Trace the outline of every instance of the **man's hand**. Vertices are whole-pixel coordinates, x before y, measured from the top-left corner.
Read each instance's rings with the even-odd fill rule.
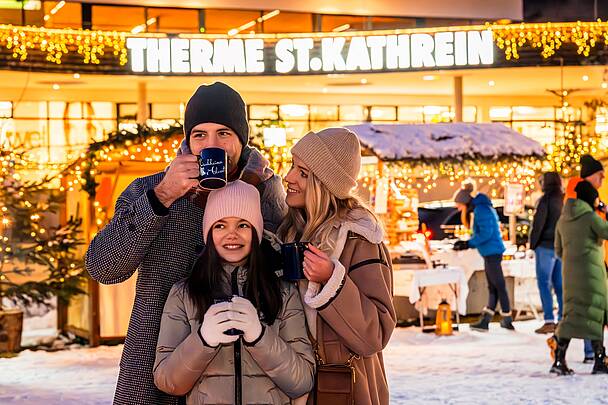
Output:
[[[165,207],[169,208],[173,202],[184,195],[190,190],[198,185],[197,177],[199,173],[197,156],[190,154],[184,154],[176,157],[171,163],[160,183],[155,187],[154,191],[159,200]]]

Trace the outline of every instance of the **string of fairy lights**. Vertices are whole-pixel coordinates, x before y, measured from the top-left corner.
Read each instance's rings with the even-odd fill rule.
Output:
[[[82,62],[86,64],[100,64],[102,55],[111,54],[117,58],[121,66],[126,65],[128,61],[128,51],[126,47],[126,39],[127,33],[112,31],[93,31],[78,29],[49,29],[34,27],[18,27],[10,25],[0,25],[0,46],[12,52],[12,57],[22,62],[27,59],[31,51],[38,51],[46,54],[46,61],[57,64],[61,64],[64,57],[70,53],[76,53],[82,57]]]
[[[46,60],[60,65],[64,56],[74,52],[81,55],[84,64],[100,64],[102,55],[113,54],[122,66],[128,62],[128,52],[126,46],[126,38],[135,34],[125,32],[109,31],[96,31],[77,29],[47,29],[43,27],[24,27],[0,24],[0,46],[12,52],[12,57],[24,62],[32,50],[37,50],[46,53]],[[574,44],[577,48],[577,53],[586,57],[590,55],[590,50],[601,43],[608,44],[608,23],[599,20],[592,22],[560,23],[526,23],[502,25],[488,23],[484,26],[472,27],[462,27],[463,29],[482,28],[492,30],[497,47],[504,51],[506,60],[519,59],[521,48],[528,47],[538,49],[544,58],[552,57],[564,44]],[[138,33],[137,36],[151,36],[158,37],[158,34],[150,34]],[[206,38],[205,34],[200,34],[200,38]]]
[[[552,56],[565,44],[576,44],[578,54],[588,57],[591,50],[601,42],[608,45],[608,23],[598,20],[594,22],[558,23],[549,22],[540,24],[523,23],[519,24],[497,25],[488,24],[487,27],[492,30],[496,45],[505,52],[506,60],[519,59],[520,55],[519,50],[527,46],[540,50],[543,57],[548,58]]]

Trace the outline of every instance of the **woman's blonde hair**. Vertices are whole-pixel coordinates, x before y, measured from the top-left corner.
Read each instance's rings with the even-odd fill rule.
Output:
[[[335,225],[350,218],[354,210],[360,209],[365,210],[379,225],[380,222],[373,212],[357,196],[351,196],[346,199],[340,199],[331,193],[313,173],[309,172],[306,187],[304,209],[290,207],[277,232],[279,237],[285,242],[298,241],[312,242],[320,249],[327,253],[331,252],[335,247],[335,242],[332,238],[332,231]]]

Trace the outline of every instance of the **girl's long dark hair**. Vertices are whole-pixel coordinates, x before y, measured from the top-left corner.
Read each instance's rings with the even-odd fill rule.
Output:
[[[244,287],[245,297],[262,313],[265,323],[271,325],[277,317],[282,305],[282,299],[280,289],[280,281],[278,277],[270,266],[265,266],[264,258],[257,234],[252,227],[252,248],[246,265],[247,269],[247,281]],[[210,230],[206,238],[207,242],[205,249],[194,265],[192,273],[187,279],[184,287],[196,309],[198,318],[202,321],[207,310],[214,302],[214,298],[220,298],[217,294],[224,290],[220,284],[222,280],[222,259],[217,252],[212,237],[212,230]]]

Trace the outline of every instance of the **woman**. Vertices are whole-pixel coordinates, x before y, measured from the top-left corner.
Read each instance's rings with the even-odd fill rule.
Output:
[[[461,213],[462,217],[468,219],[472,211],[472,236],[470,240],[457,242],[454,248],[457,250],[461,249],[476,248],[484,261],[484,268],[488,284],[489,296],[487,305],[483,310],[480,320],[476,323],[470,325],[471,329],[485,332],[489,330],[489,324],[495,313],[496,307],[499,301],[501,306],[501,317],[500,326],[506,329],[514,330],[508,293],[501,265],[503,253],[505,249],[499,226],[499,218],[490,200],[485,194],[479,193],[473,198],[474,186],[473,182],[465,182],[460,190],[455,194],[454,199],[457,208]]]
[[[537,285],[539,290],[544,316],[544,325],[534,331],[539,334],[554,333],[556,325],[553,307],[553,291],[557,299],[558,305],[557,321],[560,322],[563,312],[561,260],[555,256],[554,245],[556,224],[561,214],[564,197],[561,178],[557,172],[545,172],[540,179],[543,194],[537,203],[529,238],[530,248],[535,251]]]
[[[608,223],[602,219],[594,212],[599,202],[597,190],[587,181],[581,181],[576,186],[577,199],[568,199],[557,225],[555,240],[556,255],[562,259],[564,283],[564,311],[562,321],[558,324],[555,336],[548,341],[554,344],[554,362],[549,372],[561,375],[572,374],[572,370],[568,368],[565,357],[571,338],[590,339],[594,353],[594,361],[593,374],[608,374],[608,368],[605,363],[605,350],[603,344],[603,333],[608,307],[607,279],[603,257],[602,241],[608,238]]]
[[[314,357],[305,326],[305,318],[297,290],[294,286],[280,281],[266,259],[271,252],[262,250],[263,223],[259,194],[255,187],[238,180],[228,184],[225,188],[210,193],[203,219],[203,237],[207,245],[189,277],[173,286],[166,302],[161,321],[154,372],[154,382],[160,390],[173,395],[187,395],[187,404],[290,404],[292,398],[300,397],[312,388],[314,375]]]
[[[383,231],[376,217],[352,194],[360,168],[360,144],[355,134],[344,128],[328,128],[317,133],[309,132],[292,149],[293,165],[285,179],[288,187],[286,201],[289,208],[287,216],[279,228],[279,237],[285,242],[302,241],[309,242],[309,249],[305,252],[304,271],[306,278],[300,284],[310,334],[316,344],[319,364],[350,364],[354,369],[354,401],[357,405],[389,403],[389,393],[383,362],[382,351],[388,342],[396,323],[396,317],[392,299],[392,269],[389,254],[383,242]],[[317,385],[323,383],[321,375]]]

